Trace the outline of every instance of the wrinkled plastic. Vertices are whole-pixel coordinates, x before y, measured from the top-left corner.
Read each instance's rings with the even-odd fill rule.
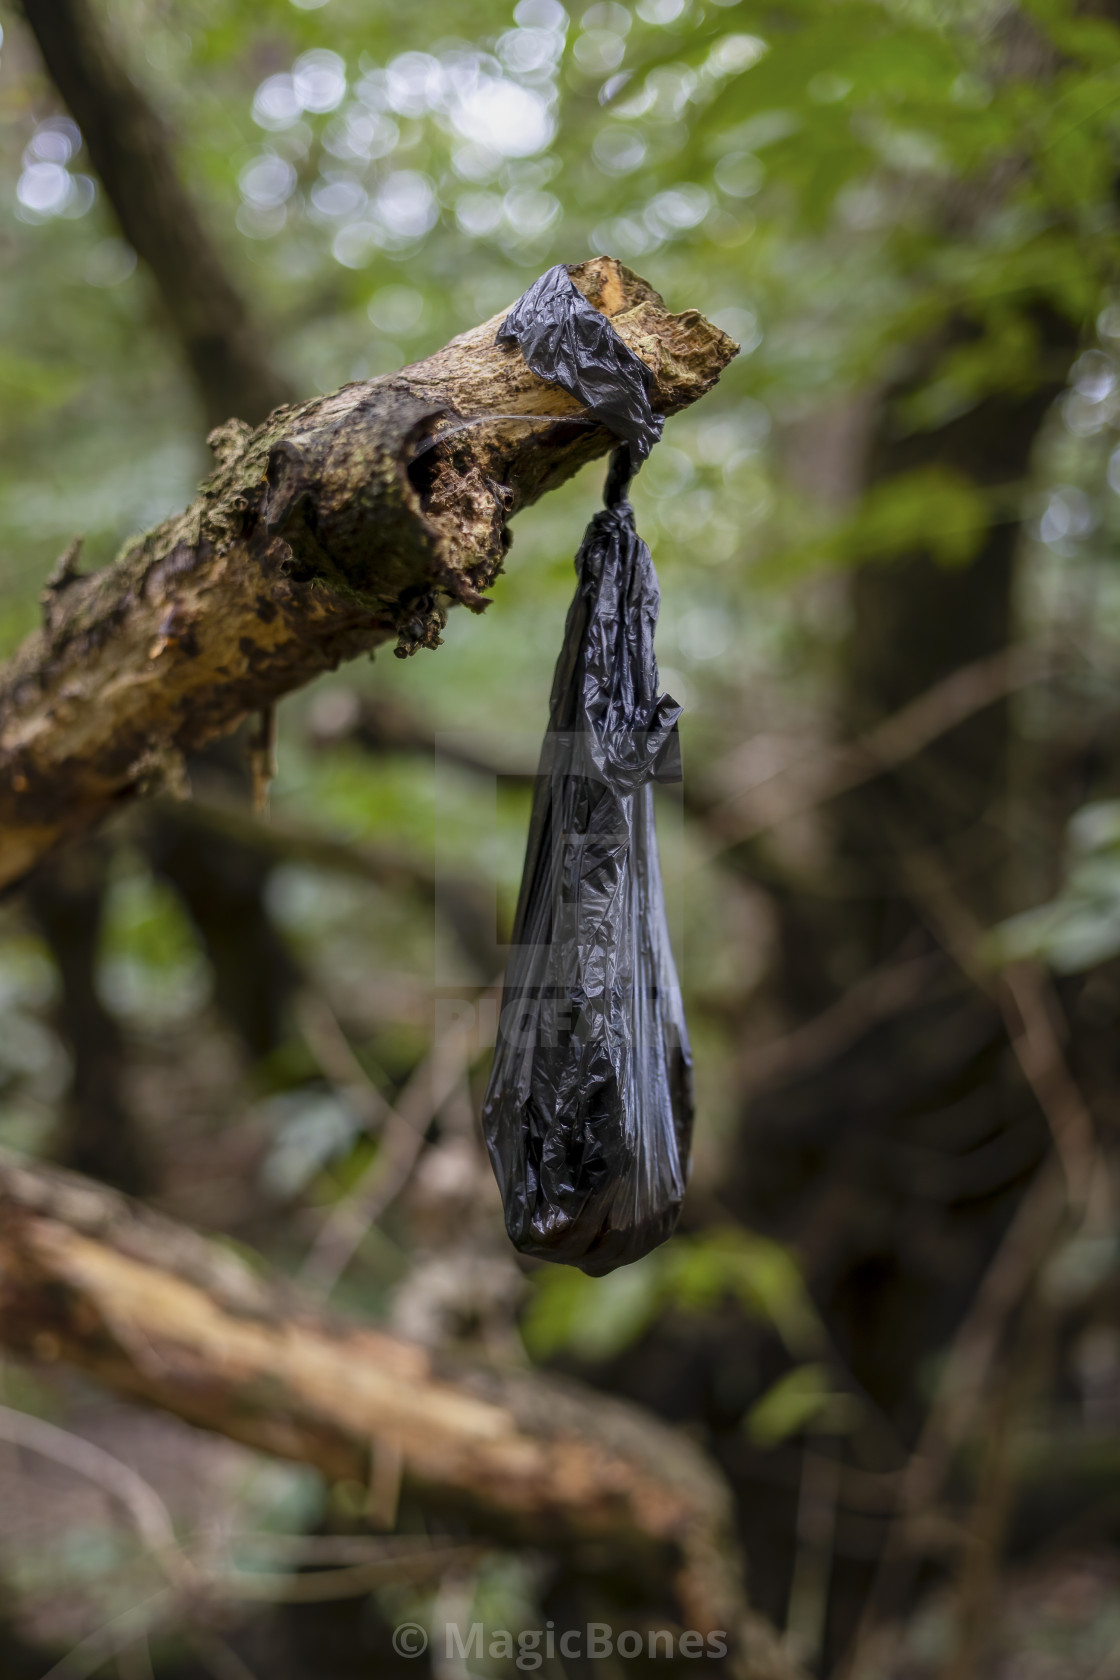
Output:
[[[552,688],[549,729],[542,750],[493,1066],[483,1110],[483,1128],[502,1195],[509,1237],[520,1252],[601,1275],[640,1257],[671,1235],[687,1181],[693,1109],[691,1056],[667,926],[654,823],[652,782],[679,779],[678,704],[659,692],[653,641],[660,595],[649,550],[637,535],[627,492],[630,452],[624,445],[613,457],[604,510],[593,518],[575,561],[578,580]]]
[[[648,396],[649,370],[619,337],[607,318],[594,308],[575,287],[564,264],[551,268],[525,292],[501,324],[497,343],[517,343],[527,364],[538,376],[559,384],[588,408],[588,412],[630,445],[634,462],[640,465],[662,434],[663,418],[653,413]]]

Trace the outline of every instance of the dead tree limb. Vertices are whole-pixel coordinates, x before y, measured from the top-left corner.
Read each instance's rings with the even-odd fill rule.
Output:
[[[89,827],[123,799],[165,776],[180,754],[230,731],[243,718],[347,659],[396,637],[400,653],[436,645],[448,605],[459,602],[480,611],[506,551],[509,517],[611,447],[610,433],[587,422],[575,400],[531,374],[516,349],[496,346],[498,316],[398,374],[352,385],[300,406],[279,409],[255,432],[235,421],[211,434],[218,465],[190,508],[128,544],[112,568],[83,578],[71,550],[52,576],[43,597],[44,623],[0,674],[0,887],[14,882],[66,837]],[[574,280],[650,368],[653,406],[670,414],[707,392],[735,352],[733,342],[694,311],[672,316],[649,286],[613,260],[602,257],[575,268]]]
[[[329,1478],[368,1481],[379,1446],[400,1457],[405,1481],[432,1512],[444,1511],[499,1543],[533,1545],[596,1564],[668,1586],[685,1625],[709,1632],[721,1627],[743,1643],[737,1672],[757,1680],[791,1675],[763,1627],[747,1613],[730,1532],[730,1494],[703,1454],[679,1433],[628,1406],[543,1375],[456,1363],[377,1330],[330,1318],[229,1250],[100,1185],[0,1153],[0,1344],[17,1355],[74,1365],[109,1387],[260,1450],[313,1465]]]
[[[151,273],[165,307],[168,323],[179,344],[203,401],[209,426],[217,425],[235,412],[256,423],[291,395],[284,378],[272,365],[268,347],[178,174],[165,122],[129,74],[113,40],[85,0],[23,0],[23,11],[53,82],[76,120],[123,233]]]

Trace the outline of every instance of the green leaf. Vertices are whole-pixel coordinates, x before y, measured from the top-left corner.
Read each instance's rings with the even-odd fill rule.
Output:
[[[761,1234],[727,1226],[691,1239],[678,1239],[666,1247],[664,1264],[666,1269],[665,1294],[675,1305],[694,1310],[710,1310],[730,1295],[737,1299],[752,1316],[771,1322],[789,1349],[802,1355],[820,1345],[822,1329],[805,1287],[799,1263],[791,1251]]]
[[[532,1357],[540,1361],[564,1350],[589,1361],[609,1358],[637,1340],[656,1315],[661,1294],[660,1259],[657,1253],[600,1279],[590,1278],[572,1268],[550,1268],[536,1277],[533,1295],[520,1327],[525,1344]]]
[[[981,957],[996,966],[1027,959],[1045,960],[1057,973],[1080,973],[1120,954],[1120,801],[1100,801],[1082,808],[1070,822],[1067,840],[1068,859],[1065,880],[1056,898],[1010,918],[989,932],[981,945]]]
[[[963,474],[947,466],[933,465],[891,478],[871,488],[853,517],[823,532],[815,541],[803,543],[761,567],[760,574],[766,581],[826,568],[843,569],[870,562],[887,562],[915,552],[929,553],[941,565],[957,566],[969,563],[979,551],[993,516],[993,498]]]
[[[797,1366],[777,1380],[750,1409],[744,1420],[744,1427],[757,1446],[770,1449],[810,1426],[821,1433],[847,1433],[857,1426],[862,1416],[862,1405],[854,1395],[834,1391],[827,1368],[819,1363]]]
[[[787,1248],[759,1234],[728,1226],[694,1237],[677,1237],[642,1260],[598,1280],[568,1268],[549,1268],[535,1276],[533,1294],[521,1325],[525,1345],[534,1358],[543,1359],[564,1351],[589,1360],[609,1358],[634,1343],[662,1313],[672,1310],[694,1313],[709,1313],[734,1299],[752,1316],[771,1324],[795,1358],[820,1349],[824,1334],[804,1284],[797,1258]]]

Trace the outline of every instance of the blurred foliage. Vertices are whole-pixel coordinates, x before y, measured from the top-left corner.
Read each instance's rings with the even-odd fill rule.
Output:
[[[1061,974],[1078,973],[1102,963],[1120,953],[1120,801],[1095,802],[1079,809],[1068,828],[1065,879],[1056,898],[1006,921],[988,936],[985,951],[996,963],[1041,957]]]
[[[824,1365],[811,1363],[795,1367],[780,1378],[753,1404],[744,1420],[744,1426],[754,1443],[763,1448],[773,1448],[791,1436],[808,1429],[816,1433],[844,1434],[858,1427],[863,1418],[863,1408],[856,1397],[836,1389],[835,1379]]]
[[[123,868],[106,895],[102,930],[98,986],[112,1012],[128,1017],[140,1013],[154,1024],[169,1024],[192,1017],[209,998],[211,986],[209,965],[180,899],[167,884],[157,880],[136,859],[122,859]]]
[[[170,124],[184,173],[301,392],[397,367],[505,304],[548,262],[609,250],[642,267],[673,303],[701,307],[738,337],[744,351],[708,402],[676,420],[635,487],[636,510],[663,580],[660,654],[665,686],[684,702],[689,765],[715,771],[748,731],[789,730],[827,690],[848,610],[825,574],[871,558],[887,563],[922,535],[946,565],[967,565],[989,523],[1035,505],[1027,609],[1035,622],[1068,621],[1070,578],[1091,574],[1095,626],[1120,628],[1120,593],[1108,557],[1118,524],[1116,234],[1113,186],[1120,87],[1118,31],[1065,0],[1022,7],[895,0],[802,0],[785,10],[741,0],[607,0],[570,13],[556,0],[437,0],[410,15],[343,0],[320,4],[114,0],[107,8],[118,42]],[[18,19],[10,18],[0,60],[0,232],[7,276],[0,299],[0,646],[11,647],[34,620],[41,577],[77,530],[92,562],[188,496],[205,463],[194,397],[174,358],[148,280],[118,237],[73,122],[59,108]],[[991,389],[1014,389],[1035,377],[1041,309],[1099,322],[1099,343],[1080,358],[1040,483],[987,492],[943,466],[895,477],[844,508],[805,490],[797,470],[800,423],[849,391],[894,377],[913,343],[957,323],[956,347],[908,397],[910,425],[934,428]],[[511,562],[484,619],[453,615],[442,652],[326,678],[316,695],[352,685],[406,702],[440,730],[480,731],[522,770],[530,764],[570,590],[572,558],[599,479],[597,468],[519,519]],[[316,693],[283,707],[276,819],[442,863],[441,836],[453,835],[456,864],[494,882],[507,923],[520,869],[527,795],[503,783],[494,789],[417,757],[308,746]],[[272,871],[267,904],[318,985],[354,1029],[357,1051],[400,1078],[424,1037],[434,958],[431,920],[400,894],[296,860]],[[699,1047],[701,1175],[736,1113],[729,1027],[765,971],[770,930],[759,896],[709,863],[704,842],[662,811],[674,935]],[[107,1006],[141,1037],[205,1012],[211,977],[179,902],[126,850],[109,893],[99,985]],[[50,965],[16,910],[6,908],[0,958],[24,1027],[0,1039],[12,1137],[40,1136],[63,1078],[48,1024]],[[309,1093],[306,1055],[285,1052],[271,1067],[272,1094],[299,1100],[264,1117],[283,1144],[272,1168],[291,1184],[360,1143],[336,1098]],[[615,1341],[692,1286],[677,1258],[617,1284],[562,1279],[538,1289],[531,1323],[555,1325],[586,1286]],[[713,1259],[714,1287],[748,1299],[757,1256]]]
[[[898,0],[805,0],[784,10],[742,0],[610,0],[569,13],[557,0],[434,2],[414,14],[373,12],[356,0],[163,5],[157,0],[112,0],[114,35],[172,129],[184,173],[301,392],[394,368],[504,305],[547,263],[608,250],[643,268],[673,303],[702,307],[737,337],[744,351],[708,402],[676,420],[635,487],[637,514],[662,576],[662,680],[686,705],[686,752],[693,768],[717,767],[748,730],[785,729],[827,690],[847,611],[825,574],[872,558],[886,564],[922,535],[946,565],[967,565],[990,521],[1014,517],[1024,493],[1036,504],[1027,609],[1041,622],[1067,617],[1069,579],[1091,569],[1095,622],[1120,626],[1120,589],[1101,563],[1117,528],[1120,306],[1107,302],[1115,277],[1114,164],[1120,77],[1117,30],[1064,0],[1021,8]],[[189,496],[204,462],[194,397],[173,356],[149,282],[117,235],[73,122],[61,110],[15,17],[0,55],[0,232],[8,275],[0,299],[0,647],[32,625],[40,580],[61,547],[81,530],[91,562]],[[1048,459],[1049,482],[985,491],[943,466],[895,477],[841,508],[806,490],[796,470],[801,421],[850,391],[894,376],[915,340],[963,324],[956,348],[908,398],[910,424],[934,428],[991,389],[1012,389],[1034,378],[1040,308],[1099,321],[1099,343],[1080,358]],[[317,694],[353,685],[406,702],[442,730],[483,732],[498,757],[529,767],[570,589],[571,560],[594,496],[597,469],[520,518],[508,572],[483,620],[453,615],[441,653],[325,679]],[[455,863],[494,882],[507,924],[520,872],[527,794],[502,782],[496,790],[422,758],[307,745],[315,694],[283,707],[276,819],[445,864],[441,836],[453,835]],[[431,920],[400,895],[296,860],[272,871],[267,904],[309,971],[355,1028],[357,1053],[400,1078],[424,1036],[434,951]],[[734,1118],[728,1027],[765,971],[770,928],[758,896],[708,863],[704,844],[665,807],[662,824],[674,935],[699,1047],[700,1168]],[[108,898],[99,985],[107,1006],[136,1034],[160,1032],[205,1010],[212,981],[179,901],[126,850]],[[5,1136],[41,1136],[63,1077],[46,1020],[50,966],[17,912],[6,909],[0,953],[23,1025],[0,1043],[12,1103]],[[306,1054],[284,1052],[265,1082],[285,1108],[260,1112],[277,1150],[269,1170],[292,1185],[360,1147],[344,1105],[311,1084]],[[558,1278],[535,1292],[530,1345],[560,1346],[576,1301],[610,1346],[691,1287],[683,1258],[617,1283]],[[1089,890],[1098,909],[1108,863],[1094,851],[1057,907],[1006,932],[1021,947]],[[749,1298],[751,1264],[710,1250],[712,1287]]]
[[[741,342],[742,355],[698,410],[676,417],[634,488],[639,528],[652,547],[664,593],[658,644],[664,686],[683,702],[687,774],[720,798],[821,742],[850,618],[842,573],[869,560],[885,567],[920,541],[945,566],[969,566],[991,524],[1024,520],[1017,628],[1077,662],[1075,678],[1015,703],[1023,740],[1047,748],[1087,713],[1111,715],[1120,628],[1120,295],[1116,187],[1120,131],[1120,29],[1076,0],[591,0],[432,0],[411,10],[332,0],[99,0],[122,49],[169,124],[185,178],[301,395],[398,368],[505,306],[548,264],[608,251],[638,268],[677,307],[700,307]],[[677,1315],[739,1316],[773,1334],[785,1374],[751,1372],[739,1444],[767,1452],[867,1422],[835,1364],[793,1249],[730,1224],[720,1197],[741,1115],[743,1054],[790,1027],[759,994],[776,952],[773,907],[668,800],[659,813],[673,933],[696,1051],[699,1099],[695,1183],[712,1222],[605,1280],[543,1267],[524,1280],[507,1253],[485,1163],[472,1178],[446,1114],[417,1174],[414,1205],[376,1226],[349,1287],[360,1310],[475,1338],[498,1353],[530,1357],[607,1363]],[[41,583],[60,550],[81,531],[88,565],[105,564],[125,537],[185,503],[207,464],[198,407],[145,274],[116,229],[75,125],[60,108],[13,11],[0,58],[0,653],[34,626]],[[531,770],[572,583],[571,559],[598,494],[598,466],[517,519],[514,550],[485,617],[452,614],[439,655],[349,668],[282,706],[273,831],[385,851],[493,886],[499,927],[508,925],[522,865],[526,788],[414,755],[319,744],[316,708],[354,693],[395,701],[514,773]],[[190,917],[129,835],[117,846],[106,900],[97,989],[127,1034],[136,1104],[164,1149],[174,1212],[243,1233],[295,1267],[313,1231],[305,1216],[350,1194],[381,1150],[300,1029],[261,1066],[245,1069],[214,1014],[212,974]],[[463,991],[464,954],[418,898],[355,869],[309,861],[293,841],[291,858],[270,866],[265,903],[302,965],[302,985],[334,1010],[360,1073],[393,1100],[430,1044],[442,980]],[[901,419],[915,437],[968,412],[985,394],[1025,392],[1046,372],[1045,323],[1067,320],[1085,340],[1028,482],[985,487],[942,464],[867,485],[813,453],[812,422],[894,382],[908,384]],[[1034,955],[1075,974],[1120,953],[1120,806],[1095,798],[1074,820],[1060,871],[1033,808],[1015,901],[1032,906],[989,938],[993,962]],[[45,946],[13,901],[0,905],[0,1143],[46,1154],[70,1073],[52,1017],[58,983]],[[283,1530],[354,1517],[364,1490],[327,1491],[310,1473],[240,1464],[228,1505],[242,1527]],[[543,1591],[534,1559],[491,1558],[465,1588],[459,1620],[527,1626]],[[130,1561],[106,1532],[74,1527],[64,1568],[112,1608]],[[1056,1258],[1048,1284],[1055,1299],[1083,1301],[1115,1268],[1115,1241],[1078,1233]],[[54,1389],[5,1370],[7,1399],[44,1414],[60,1408]],[[427,1591],[386,1589],[383,1613],[435,1621],[438,1605]],[[58,1550],[40,1536],[25,1554],[28,1593],[59,1577]],[[1085,1406],[1120,1369],[1102,1342],[1084,1356]],[[800,830],[787,844],[790,877],[812,864],[820,838]],[[453,1246],[482,1232],[483,1286]],[[947,346],[918,379],[915,346]],[[457,1095],[477,1102],[484,1057]]]
[[[528,1350],[538,1359],[563,1351],[589,1361],[610,1358],[636,1342],[662,1314],[673,1309],[694,1314],[710,1313],[733,1300],[750,1315],[772,1325],[795,1358],[820,1349],[823,1331],[805,1288],[798,1262],[786,1248],[760,1235],[733,1228],[709,1230],[696,1237],[678,1236],[637,1262],[598,1280],[568,1268],[542,1268],[534,1274],[534,1291],[520,1324]]]
[[[131,1],[114,7],[120,37],[175,130],[184,164],[243,279],[277,329],[276,349],[303,391],[391,368],[497,308],[546,263],[604,249],[648,267],[668,296],[705,308],[739,338],[749,359],[726,378],[723,407],[748,390],[782,412],[889,371],[900,348],[954,316],[977,329],[916,398],[915,424],[934,424],[988,390],[1032,378],[1039,305],[1090,318],[1115,275],[1111,156],[1120,83],[1115,29],[1067,4],[1037,4],[1018,14],[987,6],[820,0],[780,12],[748,3],[592,4],[575,19],[555,0],[427,6],[415,15],[374,15],[354,0],[302,11],[289,3],[175,7]],[[6,289],[0,328],[0,377],[11,396],[0,512],[10,533],[2,633],[9,643],[30,619],[29,569],[81,527],[95,556],[187,495],[200,463],[187,393],[171,367],[146,283],[113,233],[73,126],[55,108],[12,25],[0,90],[7,196],[6,253],[20,278]],[[683,530],[710,532],[716,561],[788,547],[806,513],[778,497],[755,410],[722,428],[712,404],[672,428],[679,472],[667,544]],[[929,485],[868,510],[868,537],[841,541],[833,559],[889,551]],[[742,486],[731,528],[710,483],[713,466]],[[961,557],[984,510],[963,507],[952,520]],[[958,206],[952,238],[945,239],[943,199],[949,189]]]

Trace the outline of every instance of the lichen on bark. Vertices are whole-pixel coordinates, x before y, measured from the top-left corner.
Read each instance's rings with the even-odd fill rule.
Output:
[[[588,423],[575,399],[535,378],[516,350],[496,345],[497,315],[410,368],[274,412],[255,431],[232,420],[210,435],[217,463],[189,508],[128,543],[113,566],[81,577],[71,555],[49,586],[43,624],[0,674],[0,888],[18,879],[45,853],[160,777],[165,766],[339,663],[393,639],[403,654],[435,645],[450,605],[482,610],[508,545],[509,518],[611,447],[610,433]],[[671,315],[651,287],[610,258],[600,258],[573,268],[573,278],[650,368],[653,407],[670,414],[710,390],[737,347],[695,311]]]

